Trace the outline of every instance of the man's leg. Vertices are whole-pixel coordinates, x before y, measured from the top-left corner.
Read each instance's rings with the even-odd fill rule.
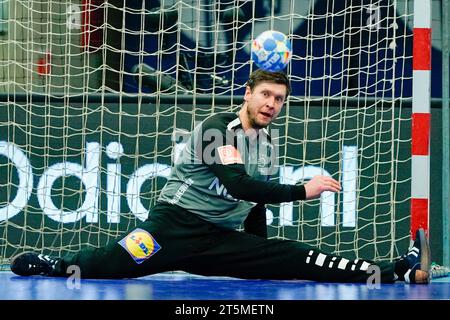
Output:
[[[192,273],[204,275],[229,276],[240,278],[265,279],[298,279],[331,282],[365,282],[374,272],[374,265],[379,268],[381,282],[394,282],[394,263],[375,263],[363,260],[349,260],[343,257],[325,253],[317,249],[298,242],[274,239],[266,239],[241,232],[221,229],[178,207],[164,204],[157,206],[153,209],[149,220],[138,227],[147,231],[162,248],[140,264],[117,240],[104,248],[84,250],[71,258],[64,259],[60,266],[61,271],[66,270],[69,265],[78,265],[84,278],[118,278],[137,277],[172,270],[182,270]],[[135,228],[128,235],[133,233]]]
[[[112,242],[105,247],[99,248],[86,249],[72,256],[63,258],[57,269],[60,274],[64,273],[70,265],[80,266],[82,278],[133,278],[167,271],[180,270],[181,261],[195,255],[209,246],[209,236],[216,228],[182,209],[176,206],[165,204],[157,204],[151,211],[149,219],[131,230],[128,234]]]
[[[394,282],[394,263],[376,263],[364,260],[349,260],[345,258],[323,252],[315,248],[293,241],[270,239],[269,240],[240,232],[230,231],[217,232],[213,245],[203,252],[183,262],[183,270],[192,273],[203,275],[228,276],[240,278],[263,279],[297,279],[330,282],[366,282],[370,276],[374,276],[379,271],[379,281],[389,283]]]
[[[175,206],[163,204],[159,204],[152,208],[149,219],[131,230],[125,235],[100,248],[90,248],[84,249],[72,255],[68,255],[61,258],[51,257],[30,253],[24,253],[12,259],[11,270],[17,274],[25,276],[38,274],[59,277],[67,277],[72,274],[67,271],[79,268],[81,278],[133,278],[151,274],[179,269],[179,261],[201,250],[206,243],[204,235],[209,233],[209,225],[195,223],[195,219],[191,220],[192,215]]]

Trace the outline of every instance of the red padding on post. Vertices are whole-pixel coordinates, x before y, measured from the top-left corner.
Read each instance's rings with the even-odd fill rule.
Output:
[[[414,240],[415,238],[415,234],[418,228],[423,228],[428,234],[428,199],[421,199],[411,198],[411,234]]]
[[[104,15],[103,0],[82,0],[81,23],[81,47],[85,50],[91,51],[100,48],[103,42],[103,29]]]
[[[412,118],[412,155],[429,155],[430,128],[430,118],[431,118],[429,113],[413,113]]]
[[[413,70],[431,70],[431,28],[414,28],[413,39]]]

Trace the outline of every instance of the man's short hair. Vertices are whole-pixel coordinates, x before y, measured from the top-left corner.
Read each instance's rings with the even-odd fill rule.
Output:
[[[272,72],[266,71],[262,69],[258,69],[252,72],[246,84],[253,92],[253,88],[259,84],[259,83],[266,82],[274,83],[278,84],[282,84],[286,86],[286,97],[288,97],[291,91],[290,82],[286,74],[282,72]]]

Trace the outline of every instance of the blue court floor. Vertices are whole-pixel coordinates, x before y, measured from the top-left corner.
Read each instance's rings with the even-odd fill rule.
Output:
[[[204,277],[181,273],[164,273],[135,279],[117,280],[81,280],[77,283],[74,279],[58,278],[48,278],[39,276],[27,277],[19,277],[8,271],[0,272],[0,300],[169,300],[450,300],[450,277],[433,279],[431,285],[408,285],[401,282],[393,284],[381,284],[379,288],[370,288],[365,284],[350,284],[320,283],[305,281],[289,281],[245,280],[222,277]]]

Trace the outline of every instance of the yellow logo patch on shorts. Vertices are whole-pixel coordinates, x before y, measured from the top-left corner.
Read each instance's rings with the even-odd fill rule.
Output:
[[[162,248],[160,246],[150,233],[142,229],[137,228],[126,236],[126,237],[119,241],[119,243],[130,255],[138,265],[142,263],[153,255]]]

